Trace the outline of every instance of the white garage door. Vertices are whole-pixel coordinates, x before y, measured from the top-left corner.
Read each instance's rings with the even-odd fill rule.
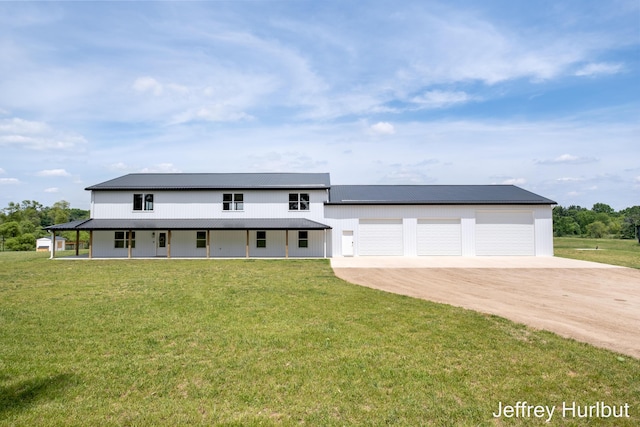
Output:
[[[403,227],[401,219],[388,219],[384,220],[360,220],[359,226],[358,249],[359,255],[403,255]]]
[[[535,247],[533,213],[529,211],[517,212],[495,212],[485,211],[476,213],[476,255],[502,255],[506,256],[513,255],[535,255]]]
[[[426,256],[435,255],[450,255],[457,256],[461,255],[461,227],[459,219],[419,219],[417,227],[417,254]]]

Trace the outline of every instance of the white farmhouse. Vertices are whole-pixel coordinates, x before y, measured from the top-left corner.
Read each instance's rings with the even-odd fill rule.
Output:
[[[327,257],[384,255],[407,256],[472,256],[505,255],[553,256],[552,207],[553,201],[512,185],[331,185],[328,173],[198,173],[194,174],[130,174],[86,188],[91,192],[91,219],[47,227],[51,233],[64,230],[90,231],[90,257],[194,257],[211,258],[234,257]]]

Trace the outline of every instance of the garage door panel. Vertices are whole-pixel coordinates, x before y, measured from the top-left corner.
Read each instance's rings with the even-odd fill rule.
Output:
[[[459,219],[447,219],[443,220],[425,219],[418,220],[417,233],[417,254],[423,256],[433,256],[437,255],[452,256],[457,256],[461,255],[461,225]]]
[[[476,254],[481,256],[485,255],[506,256],[514,255],[523,256],[528,256],[535,255],[535,238],[533,216],[532,212],[527,211],[525,212],[477,212],[476,217]]]
[[[403,227],[401,219],[387,219],[385,220],[360,220],[358,246],[360,255],[378,256],[387,255],[403,255],[404,250],[403,235]]]

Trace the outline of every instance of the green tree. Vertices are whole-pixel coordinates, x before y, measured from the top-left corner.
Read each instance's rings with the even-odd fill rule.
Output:
[[[619,211],[623,219],[621,230],[621,238],[633,239],[638,238],[640,243],[640,238],[637,234],[637,229],[636,227],[640,226],[640,206],[635,206]]]
[[[605,237],[605,236],[607,232],[607,226],[603,223],[599,221],[595,221],[587,225],[586,229],[589,236],[589,237],[596,238],[600,238]]]
[[[35,249],[36,243],[36,239],[34,235],[29,233],[27,233],[20,236],[11,238],[6,241],[5,245],[7,250],[16,251],[30,251]]]
[[[609,215],[611,215],[615,214],[615,210],[610,206],[606,204],[602,203],[595,203],[592,208],[592,211],[597,214],[601,213]]]
[[[6,238],[16,237],[20,235],[22,232],[20,225],[17,221],[10,221],[3,223],[0,227],[0,234]]]
[[[581,234],[581,230],[578,224],[573,218],[569,217],[561,217],[554,224],[554,235],[559,237],[566,236],[575,236]]]

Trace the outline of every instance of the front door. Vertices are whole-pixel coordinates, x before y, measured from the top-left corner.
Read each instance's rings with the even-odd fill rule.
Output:
[[[353,231],[343,231],[342,236],[342,256],[353,256],[354,254],[354,250]]]
[[[167,233],[165,232],[157,232],[156,241],[156,256],[162,256],[166,257],[167,255]]]

